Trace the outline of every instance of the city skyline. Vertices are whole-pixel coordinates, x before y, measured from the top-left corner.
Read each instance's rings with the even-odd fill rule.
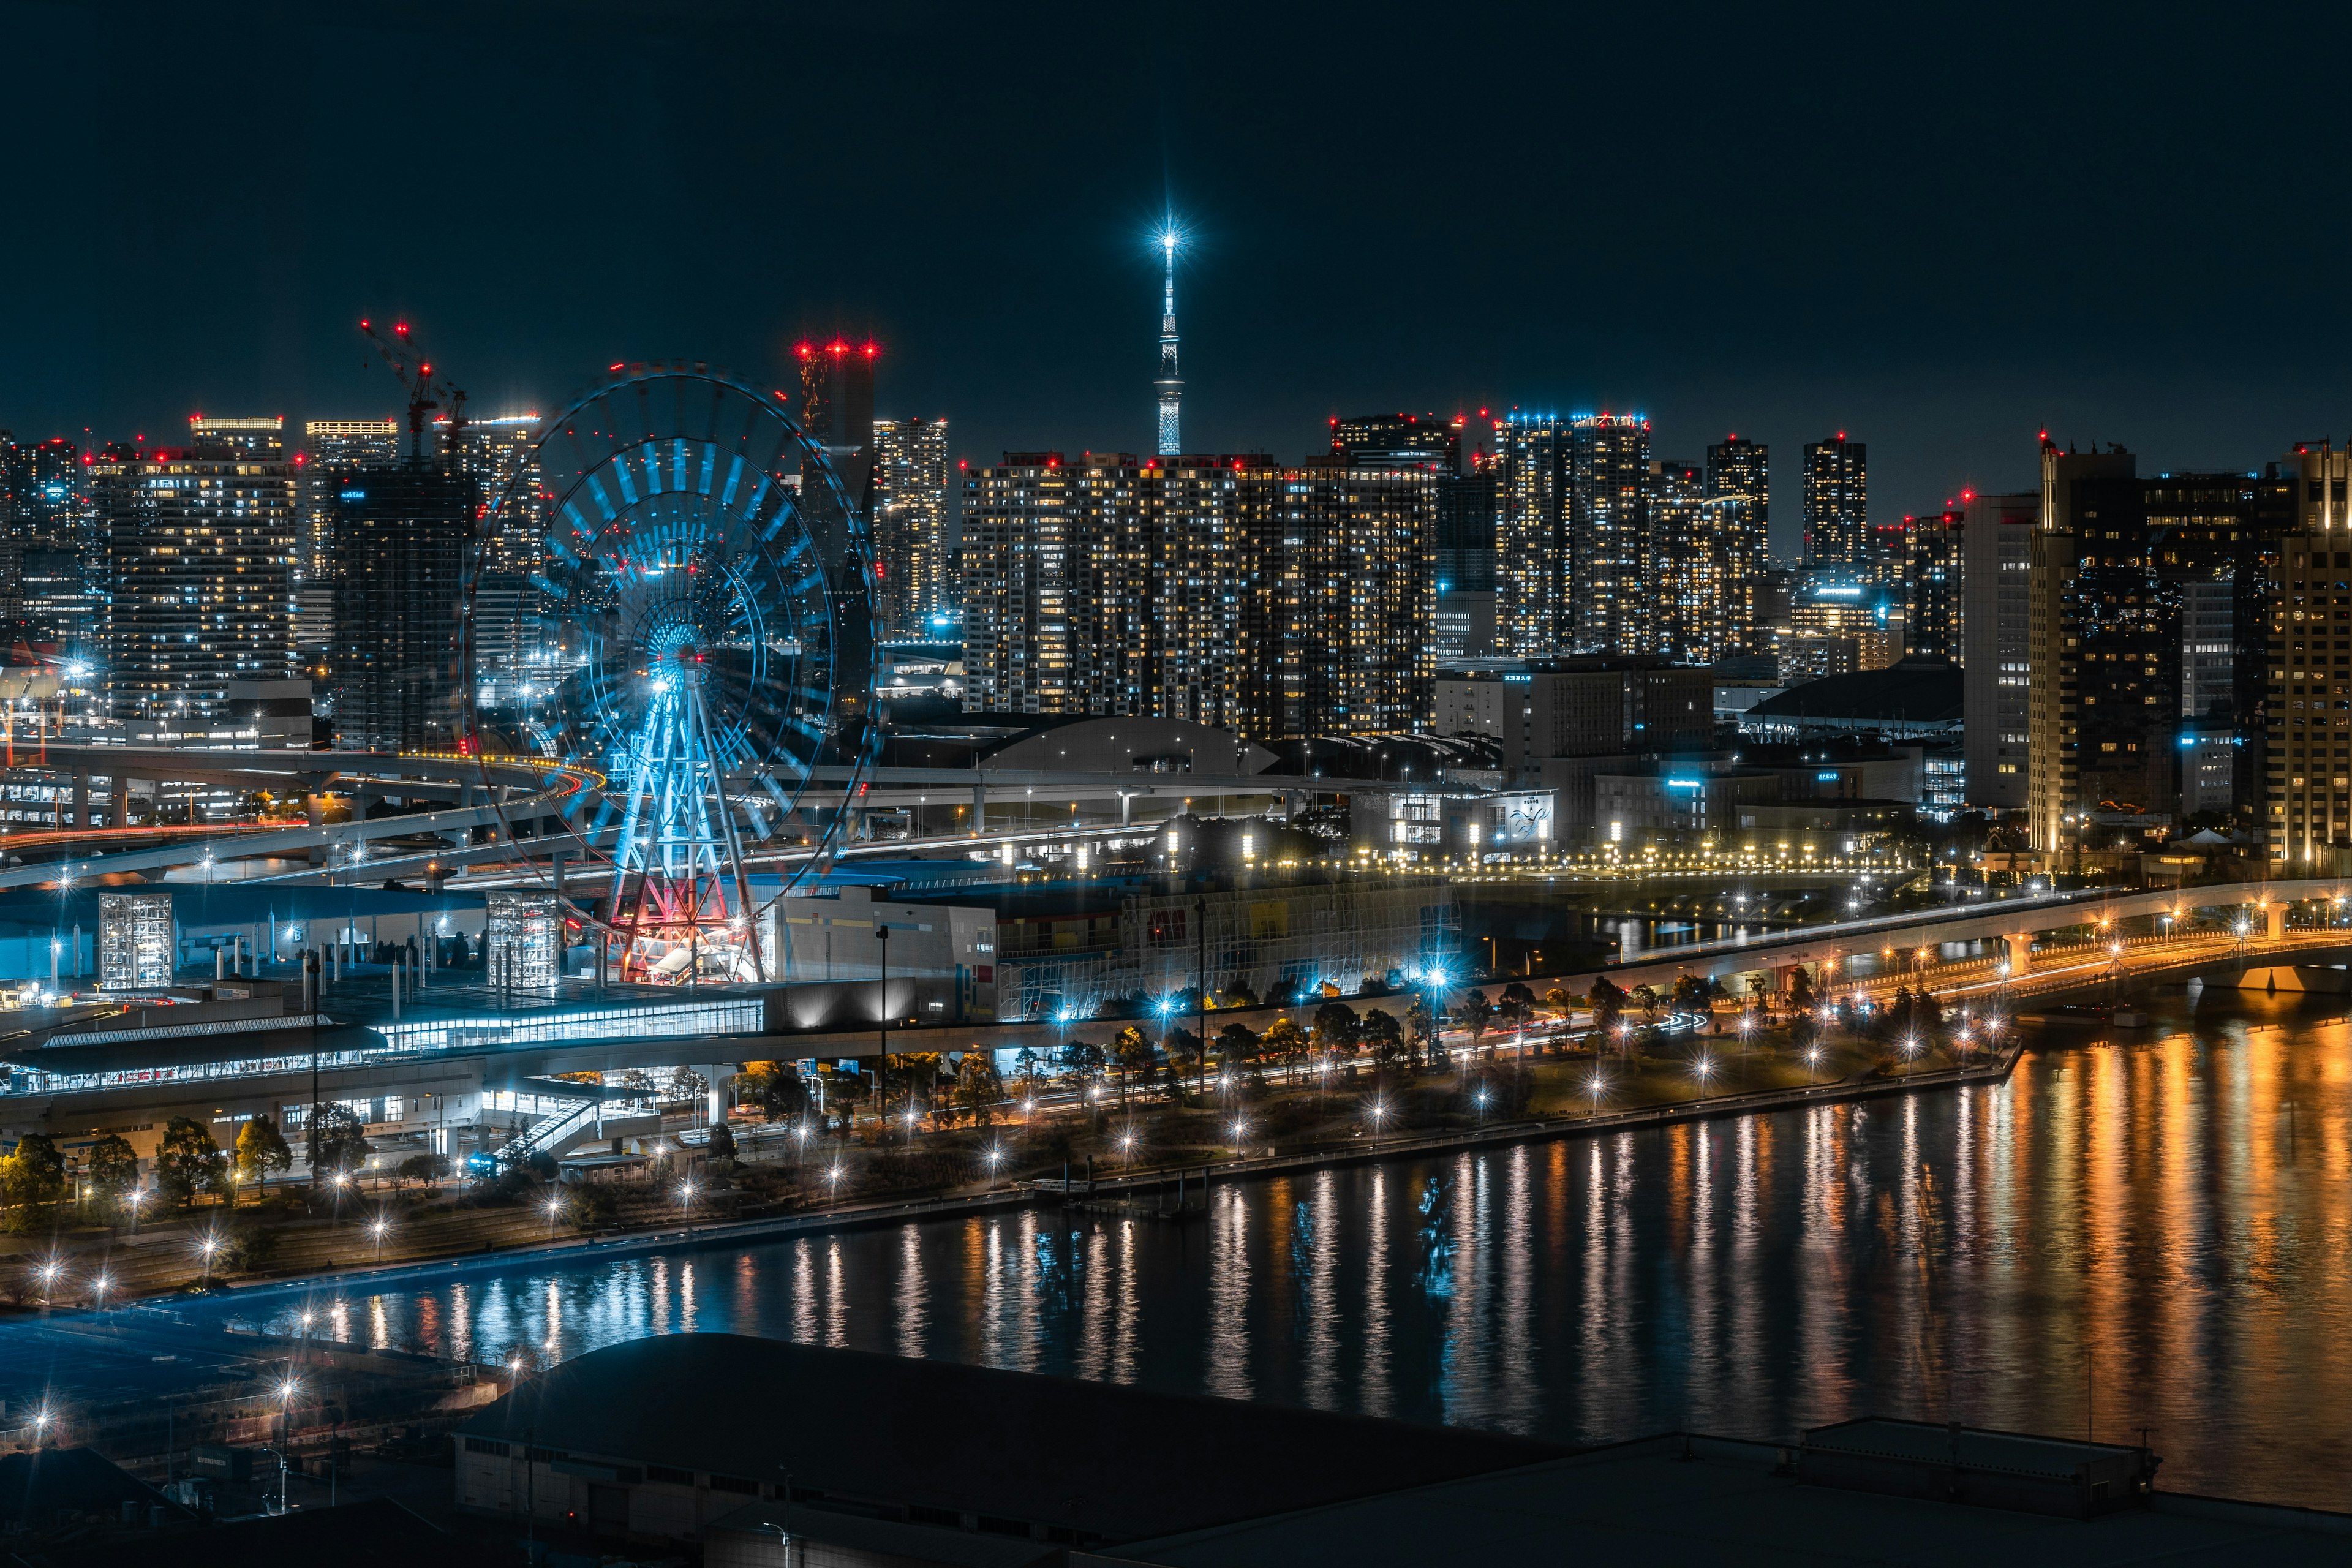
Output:
[[[1214,15],[1028,29],[1017,45],[971,23],[902,16],[809,23],[832,63],[800,79],[789,126],[710,107],[744,98],[768,58],[732,10],[663,17],[614,5],[544,38],[534,12],[395,10],[367,25],[226,15],[192,39],[106,38],[83,13],[24,7],[16,22],[28,56],[54,61],[0,117],[29,165],[71,172],[152,167],[163,145],[241,149],[259,221],[209,216],[197,185],[166,181],[126,207],[120,246],[65,223],[0,266],[10,297],[36,302],[0,350],[1,422],[22,437],[154,434],[195,409],[341,418],[381,416],[394,400],[348,328],[371,308],[418,321],[485,407],[551,406],[614,359],[698,358],[788,385],[791,344],[807,333],[872,334],[889,348],[880,413],[954,416],[960,458],[988,461],[1013,448],[1149,451],[1160,216],[1182,220],[1187,448],[1297,455],[1325,419],[1380,408],[1640,408],[1687,454],[1735,429],[1790,452],[1843,427],[1874,446],[1886,516],[2032,483],[2035,434],[2127,444],[2174,468],[2213,468],[2339,425],[2329,378],[2346,345],[2323,301],[2335,229],[2220,223],[2150,250],[2167,198],[2128,171],[2178,169],[2183,188],[2218,188],[2237,149],[2294,148],[2322,162],[2343,140],[2258,24],[2214,23],[2193,68],[2156,28],[2050,21],[2036,40],[1988,20],[1940,29],[1934,56],[1904,31],[1831,39],[1769,19],[1712,22],[1670,60],[1685,113],[1643,114],[1649,72],[1583,84],[1588,123],[1633,125],[1659,184],[1727,179],[1742,190],[1736,241],[1691,243],[1706,212],[1584,243],[1578,211],[1501,174],[1542,126],[1536,72],[1568,39],[1545,19],[1467,21],[1419,68],[1428,133],[1389,140],[1376,82],[1392,66],[1377,14],[1337,31],[1255,16],[1239,55]],[[403,164],[417,79],[436,103],[464,104],[462,142],[513,149],[510,167],[469,155],[466,179],[355,201],[341,195],[355,148]],[[2159,111],[2189,73],[2241,58],[2280,89],[2239,96],[2238,132],[2222,145]],[[1376,148],[1390,185],[1444,194],[1356,216],[1311,199],[1347,147]],[[647,79],[644,113],[608,124],[571,109],[574,83],[632,79],[635,41],[650,31],[684,85]],[[645,257],[612,217],[613,172],[677,196],[687,242]],[[1062,87],[1054,110],[1017,101],[949,123],[945,110],[1027,49]],[[1640,58],[1669,23],[1599,17],[1577,47]],[[803,199],[746,217],[722,195],[789,168]],[[1775,554],[1793,555],[1800,476],[1793,459],[1777,473]],[[1937,88],[1986,110],[1927,120],[1900,105]],[[2003,237],[2057,221],[2072,237],[2063,257]],[[1001,193],[1007,170],[1048,176],[1055,198]],[[1802,112],[1764,115],[1791,79],[1809,84]],[[2084,76],[2067,64],[2087,47],[2113,67]],[[2306,323],[2284,338],[2254,330],[2263,319]],[[1307,79],[1289,68],[1310,47],[1324,64]],[[90,128],[93,93],[117,107]]]

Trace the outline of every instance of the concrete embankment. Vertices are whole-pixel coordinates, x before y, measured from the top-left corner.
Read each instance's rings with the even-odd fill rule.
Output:
[[[2023,1048],[2017,1043],[1979,1063],[1890,1078],[1857,1078],[1811,1086],[1716,1096],[1587,1116],[1519,1120],[1448,1132],[1357,1139],[1276,1151],[1270,1155],[1181,1165],[1187,1182],[1218,1183],[1330,1166],[1598,1134],[2005,1080]],[[899,1201],[849,1205],[752,1220],[667,1226],[608,1237],[582,1238],[442,1259],[234,1285],[226,1292],[266,1311],[272,1299],[313,1292],[324,1284],[344,1290],[414,1289],[446,1280],[657,1251],[739,1246],[792,1236],[956,1216],[1063,1199],[1061,1192],[1007,1186]],[[1180,1167],[1167,1164],[1094,1180],[1089,1196],[1115,1196],[1173,1186]]]

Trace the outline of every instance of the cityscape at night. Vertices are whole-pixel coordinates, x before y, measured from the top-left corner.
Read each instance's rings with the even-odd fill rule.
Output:
[[[2334,207],[2193,200],[2347,150],[2321,67],[2256,20],[2123,11],[2004,18],[1349,9],[792,13],[722,0],[312,13],[259,5],[123,28],[100,7],[0,0],[28,71],[0,116],[25,170],[0,348],[0,1531],[28,1568],[205,1560],[759,1568],[1234,1568],[1338,1554],[1375,1568],[1504,1561],[2326,1563],[2352,1528],[2352,488]]]

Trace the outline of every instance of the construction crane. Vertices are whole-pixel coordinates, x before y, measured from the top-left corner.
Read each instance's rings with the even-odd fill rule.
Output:
[[[467,394],[444,376],[436,376],[431,363],[423,357],[405,321],[394,322],[388,336],[373,327],[370,320],[362,319],[360,330],[408,392],[407,420],[412,458],[421,461],[425,457],[425,434],[429,411],[446,407],[449,448],[452,453],[460,453]]]

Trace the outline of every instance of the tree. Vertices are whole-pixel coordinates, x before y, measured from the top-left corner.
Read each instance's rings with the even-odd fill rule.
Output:
[[[1256,1059],[1262,1046],[1261,1037],[1244,1024],[1233,1023],[1223,1026],[1216,1036],[1217,1059],[1221,1070],[1236,1071],[1244,1070]]]
[[[173,1117],[168,1121],[155,1160],[157,1187],[174,1206],[185,1207],[199,1191],[219,1192],[225,1184],[227,1160],[206,1128],[186,1117]]]
[[[1418,1060],[1424,1051],[1430,1059],[1434,1060],[1437,1017],[1424,994],[1415,994],[1409,1003],[1403,1018],[1409,1044]]]
[[[1309,1047],[1308,1037],[1295,1021],[1286,1016],[1274,1021],[1261,1037],[1260,1046],[1264,1052],[1287,1068],[1294,1067]]]
[[[1464,994],[1460,1007],[1460,1019],[1470,1037],[1472,1052],[1476,1052],[1484,1035],[1492,1024],[1495,1015],[1495,1007],[1482,990],[1473,989]]]
[[[364,1134],[364,1125],[354,1112],[341,1103],[330,1103],[322,1108],[310,1144],[312,1152],[311,1171],[314,1183],[321,1174],[359,1170],[373,1149]]]
[[[292,1154],[277,1124],[268,1115],[254,1115],[239,1131],[231,1158],[240,1184],[250,1184],[259,1193],[269,1172],[291,1169]]]
[[[738,1100],[757,1110],[764,1121],[772,1123],[796,1120],[807,1112],[810,1101],[809,1091],[794,1063],[767,1061],[750,1063],[737,1078]]]
[[[1801,964],[1791,968],[1789,985],[1790,1004],[1792,1008],[1809,1012],[1814,1005],[1813,984],[1810,973]]]
[[[990,1126],[995,1108],[1005,1097],[1004,1082],[991,1052],[982,1050],[966,1053],[958,1070],[954,1092],[957,1106],[971,1116],[976,1126]]]
[[[1235,1008],[1255,1008],[1260,1005],[1258,994],[1244,982],[1234,979],[1219,989],[1219,1005]]]
[[[1627,993],[1605,976],[1595,979],[1591,994],[1596,1028],[1605,1042],[1613,1035],[1622,1017]]]
[[[1328,1054],[1352,1053],[1362,1037],[1362,1024],[1354,1009],[1336,1001],[1326,1003],[1318,1009],[1311,1023],[1314,1044]]]
[[[1181,1079],[1186,1073],[1204,1072],[1206,1058],[1202,1039],[1189,1029],[1180,1026],[1170,1031],[1164,1037],[1163,1047],[1170,1067],[1168,1088],[1171,1102],[1181,1105]]]
[[[1392,1070],[1402,1066],[1405,1052],[1404,1032],[1398,1020],[1384,1010],[1376,1008],[1369,1011],[1364,1017],[1363,1035],[1372,1050],[1376,1070]]]
[[[722,1120],[710,1125],[705,1153],[713,1160],[734,1160],[738,1153],[737,1144],[730,1125]]]
[[[1120,1070],[1120,1089],[1122,1106],[1126,1102],[1129,1079],[1133,1074],[1150,1066],[1155,1060],[1156,1053],[1151,1041],[1139,1026],[1130,1025],[1121,1029],[1110,1044],[1109,1055]]]
[[[26,1133],[21,1138],[15,1151],[0,1163],[0,1189],[11,1205],[27,1207],[32,1205],[55,1203],[66,1194],[65,1162],[51,1139],[43,1134]]]
[[[1544,994],[1543,1001],[1546,1005],[1560,1013],[1564,1018],[1573,1006],[1574,999],[1570,994],[1561,987],[1554,986]]]
[[[1631,994],[1639,1002],[1645,1018],[1654,1018],[1660,1009],[1662,1000],[1654,986],[1644,984],[1635,987]]]
[[[93,1194],[110,1205],[120,1205],[139,1184],[138,1155],[128,1141],[117,1133],[107,1133],[93,1143],[88,1156],[88,1173]]]
[[[446,1157],[427,1152],[410,1156],[400,1162],[394,1171],[395,1190],[404,1181],[414,1181],[426,1185],[439,1179],[446,1172]]]

